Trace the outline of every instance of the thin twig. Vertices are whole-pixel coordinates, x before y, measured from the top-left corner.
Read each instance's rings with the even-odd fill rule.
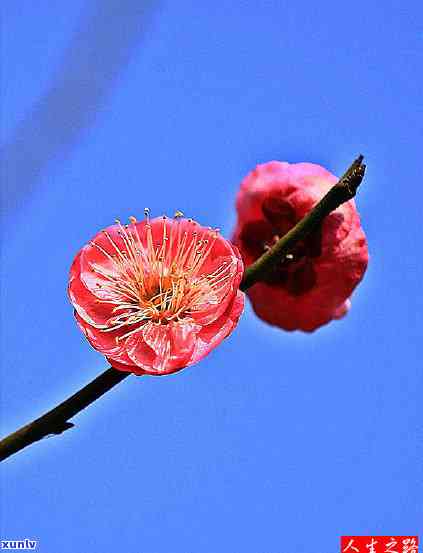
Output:
[[[274,266],[286,257],[297,243],[302,240],[319,226],[325,217],[345,202],[353,198],[364,176],[365,170],[365,166],[362,162],[364,157],[361,154],[351,165],[345,173],[339,180],[310,212],[301,220],[273,246],[270,250],[265,253],[246,269],[244,275],[240,288],[244,291],[259,281],[264,280]]]
[[[245,291],[254,284],[264,279],[275,264],[285,257],[296,244],[316,229],[326,216],[342,204],[354,197],[365,173],[365,166],[362,162],[364,157],[360,155],[351,165],[347,171],[314,208],[270,249],[245,270],[244,277],[241,284],[241,289]],[[81,411],[127,377],[129,374],[110,367],[87,385],[41,417],[24,426],[0,441],[0,462],[10,456],[31,444],[49,435],[62,433],[73,426],[68,420]]]

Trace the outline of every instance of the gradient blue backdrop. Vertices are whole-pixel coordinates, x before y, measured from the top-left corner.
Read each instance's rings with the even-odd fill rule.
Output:
[[[351,314],[313,334],[283,333],[257,320],[249,307],[233,335],[199,365],[167,378],[130,378],[75,419],[76,427],[60,437],[47,439],[9,459],[2,467],[2,538],[39,538],[39,551],[51,553],[124,551],[132,553],[337,553],[340,534],[423,534],[422,328],[422,72],[422,2],[230,1],[221,2],[117,0],[59,2],[6,0],[2,6],[2,77],[1,94],[3,158],[2,369],[2,433],[8,433],[69,395],[106,368],[103,358],[89,347],[76,327],[66,295],[68,269],[76,252],[98,229],[150,207],[154,215],[181,210],[206,225],[220,226],[228,237],[234,222],[234,197],[241,178],[258,163],[274,159],[318,162],[339,175],[359,151],[365,154],[369,169],[357,201],[370,244],[371,262],[366,277],[354,295]]]

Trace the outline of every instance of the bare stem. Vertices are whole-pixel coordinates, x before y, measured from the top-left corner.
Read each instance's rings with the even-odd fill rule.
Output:
[[[22,427],[0,441],[0,462],[29,445],[49,435],[55,434],[57,435],[74,426],[67,421],[103,395],[117,384],[126,378],[130,373],[119,371],[113,368],[109,368],[84,387],[51,410],[46,413],[37,419]]]
[[[280,263],[296,244],[316,229],[327,215],[345,202],[353,198],[364,176],[365,166],[362,162],[364,157],[360,155],[351,165],[346,172],[314,208],[294,227],[286,234],[267,252],[246,269],[241,285],[243,291],[265,278],[276,263]],[[126,378],[129,374],[113,368],[109,368],[84,387],[54,408],[38,418],[14,432],[0,441],[0,462],[31,444],[49,435],[58,435],[75,425],[67,421]]]
[[[277,242],[270,250],[266,252],[245,270],[243,279],[240,288],[245,291],[257,282],[264,280],[275,265],[285,258],[297,243],[302,240],[316,229],[322,222],[325,217],[345,202],[353,198],[364,176],[365,170],[365,166],[362,162],[364,157],[360,155],[351,165],[345,173],[339,180],[310,212],[282,237]]]

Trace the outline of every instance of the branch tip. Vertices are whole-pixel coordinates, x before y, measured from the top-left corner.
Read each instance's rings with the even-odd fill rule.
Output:
[[[327,215],[344,203],[352,199],[355,195],[358,188],[364,177],[366,167],[363,163],[364,157],[361,153],[353,162],[344,174],[320,201],[315,206],[312,210],[287,233],[268,251],[259,258],[245,270],[244,275],[240,288],[244,291],[256,283],[265,279],[274,266],[282,260],[298,242],[302,240],[319,226]]]

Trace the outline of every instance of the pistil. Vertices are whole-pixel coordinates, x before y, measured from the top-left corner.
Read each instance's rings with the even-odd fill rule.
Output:
[[[111,272],[92,263],[91,268],[103,281],[96,286],[104,293],[110,296],[106,299],[98,299],[97,302],[115,304],[113,311],[116,315],[110,318],[101,330],[105,332],[111,332],[127,326],[128,332],[118,337],[117,341],[124,339],[139,331],[148,320],[158,324],[166,324],[188,318],[192,319],[192,315],[206,304],[215,304],[219,302],[219,295],[226,289],[235,269],[234,265],[225,261],[209,274],[201,274],[201,268],[211,253],[219,230],[207,229],[199,237],[195,221],[187,220],[193,227],[192,233],[181,229],[181,212],[177,212],[173,221],[163,217],[162,235],[160,244],[154,244],[152,228],[148,209],[145,210],[146,223],[141,234],[135,217],[129,217],[130,225],[123,225],[117,219],[119,243],[105,230],[104,234],[116,254],[111,254],[95,242],[90,243],[111,262]]]

